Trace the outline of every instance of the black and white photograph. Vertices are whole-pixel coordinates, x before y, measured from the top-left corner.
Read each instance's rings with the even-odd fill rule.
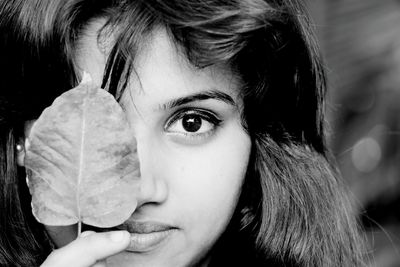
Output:
[[[400,1],[393,0],[0,0],[0,267],[357,267],[400,267]]]

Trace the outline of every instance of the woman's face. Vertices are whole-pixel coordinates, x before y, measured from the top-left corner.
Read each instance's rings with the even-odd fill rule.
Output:
[[[141,177],[141,189],[138,195],[138,207],[127,222],[121,228],[130,230],[132,241],[128,250],[109,259],[108,266],[185,266],[207,262],[207,256],[210,249],[226,228],[236,207],[247,167],[251,145],[250,138],[241,125],[241,116],[240,111],[242,102],[238,95],[239,91],[239,82],[225,66],[208,67],[200,70],[191,65],[171,40],[165,31],[161,29],[153,32],[148,41],[140,48],[135,61],[135,72],[121,98],[120,103],[128,116],[137,140]],[[97,44],[96,35],[101,23],[90,24],[80,42],[76,57],[80,70],[89,72],[95,81],[101,83],[106,55],[102,46]],[[52,234],[54,241],[62,244],[61,235]]]

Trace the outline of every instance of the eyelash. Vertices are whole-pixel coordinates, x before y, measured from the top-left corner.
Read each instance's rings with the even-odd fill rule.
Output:
[[[207,110],[195,108],[187,108],[176,111],[168,120],[165,125],[164,130],[169,133],[180,136],[182,136],[190,141],[202,140],[212,135],[217,129],[221,125],[222,121],[216,114]],[[168,130],[176,123],[188,115],[198,116],[203,123],[204,120],[212,125],[212,129],[205,132],[198,133],[194,132],[189,132],[184,130],[181,132]],[[182,121],[179,127],[183,128]],[[202,122],[200,127],[204,127]]]

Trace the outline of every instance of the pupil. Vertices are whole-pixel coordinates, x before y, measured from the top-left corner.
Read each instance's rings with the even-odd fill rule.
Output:
[[[182,124],[185,131],[190,132],[196,132],[201,128],[202,122],[200,117],[195,115],[185,115],[182,120]]]

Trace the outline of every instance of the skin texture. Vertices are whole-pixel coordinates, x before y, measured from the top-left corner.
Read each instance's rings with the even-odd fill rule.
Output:
[[[119,103],[127,114],[136,137],[140,164],[141,182],[137,208],[126,224],[131,226],[138,222],[152,222],[164,224],[174,228],[165,240],[145,252],[135,252],[125,251],[107,259],[108,266],[176,266],[207,265],[210,250],[226,228],[236,207],[245,175],[251,148],[250,138],[242,126],[241,117],[241,109],[242,101],[238,95],[240,83],[225,66],[212,66],[200,70],[191,65],[163,28],[153,32],[147,42],[142,45],[135,60],[135,71]],[[78,46],[76,59],[79,69],[90,73],[95,82],[101,82],[105,61],[104,46],[97,43],[95,34],[102,24],[100,20],[88,26]],[[62,246],[74,239],[73,231],[68,234],[61,234],[56,227],[46,227],[56,245]],[[175,100],[205,93],[211,98],[199,100],[190,99],[187,103],[172,105]],[[193,132],[188,131],[184,123],[197,122],[198,129]]]

